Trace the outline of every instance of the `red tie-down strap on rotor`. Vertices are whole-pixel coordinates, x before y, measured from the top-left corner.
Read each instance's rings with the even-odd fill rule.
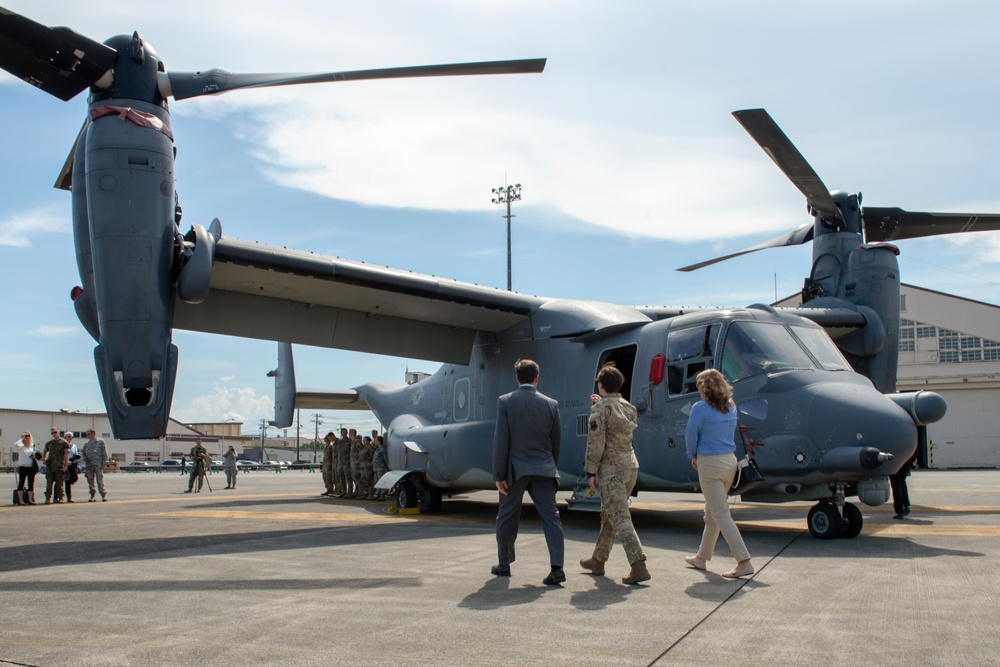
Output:
[[[141,127],[153,129],[162,133],[173,142],[174,138],[171,131],[162,120],[152,114],[134,109],[130,107],[125,107],[109,105],[91,109],[90,116],[92,121],[102,117],[114,115],[123,121],[127,120]]]

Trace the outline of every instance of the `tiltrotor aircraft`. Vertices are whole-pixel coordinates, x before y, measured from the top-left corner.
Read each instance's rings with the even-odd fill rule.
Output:
[[[117,438],[159,438],[165,433],[179,354],[171,339],[174,328],[279,341],[275,425],[290,425],[294,408],[370,408],[386,427],[391,471],[378,484],[397,488],[398,504],[435,510],[445,494],[492,488],[491,451],[497,396],[514,388],[513,365],[518,358],[532,358],[542,365],[542,390],[560,403],[564,436],[560,466],[563,488],[572,488],[582,469],[589,401],[597,369],[611,360],[627,375],[623,393],[640,411],[633,442],[641,465],[638,491],[697,491],[698,480],[685,455],[683,433],[690,408],[698,397],[693,377],[704,368],[717,367],[733,385],[742,432],[767,480],[742,496],[751,501],[817,500],[808,517],[809,532],[820,538],[858,535],[863,517],[848,496],[875,507],[889,499],[887,475],[897,471],[917,448],[917,426],[941,419],[947,406],[931,392],[895,393],[900,277],[892,240],[960,231],[1000,229],[1000,216],[908,213],[900,209],[862,208],[860,195],[830,192],[764,110],[739,111],[734,115],[806,197],[813,221],[782,237],[744,251],[814,241],[814,260],[799,309],[777,309],[763,304],[734,309],[641,307],[531,296],[224,237],[219,220],[181,234],[173,181],[173,140],[167,101],[243,88],[375,78],[541,72],[544,59],[304,75],[231,74],[220,70],[191,73],[167,72],[155,51],[136,34],[95,42],[64,28],[48,28],[0,7],[0,67],[64,101],[89,88],[89,114],[56,187],[71,187],[75,244],[82,288],[73,289],[75,312],[97,343],[94,359],[112,427]],[[430,378],[413,384],[370,383],[345,391],[296,391],[291,343],[426,359],[444,363]]]

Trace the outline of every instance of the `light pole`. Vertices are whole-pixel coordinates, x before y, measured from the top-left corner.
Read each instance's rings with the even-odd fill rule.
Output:
[[[507,287],[508,291],[512,291],[511,248],[511,218],[516,217],[511,214],[511,202],[521,200],[521,184],[514,184],[492,189],[492,193],[497,196],[490,201],[495,204],[506,204],[506,212],[505,217],[507,221]]]

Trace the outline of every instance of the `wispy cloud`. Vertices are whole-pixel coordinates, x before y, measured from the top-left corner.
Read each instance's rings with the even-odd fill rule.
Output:
[[[60,326],[40,325],[28,333],[31,335],[47,338],[62,339],[74,337],[81,335],[85,330],[79,326]]]
[[[5,220],[0,220],[0,245],[16,247],[32,247],[32,237],[42,234],[64,234],[70,232],[70,225],[65,208],[48,207],[25,213],[16,214]]]

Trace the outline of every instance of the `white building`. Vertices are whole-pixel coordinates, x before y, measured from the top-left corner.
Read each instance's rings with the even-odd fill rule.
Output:
[[[1000,468],[1000,307],[910,285],[902,284],[901,289],[901,318],[897,385],[900,392],[924,390],[937,392],[947,401],[948,411],[942,421],[927,426],[929,467],[942,469],[964,467]],[[796,306],[801,304],[800,294],[779,301],[778,306]]]
[[[238,454],[242,452],[243,438],[228,437],[229,431],[206,434],[170,418],[166,437],[156,440],[118,440],[112,435],[107,413],[85,413],[78,411],[54,411],[7,409],[0,408],[0,468],[14,465],[15,444],[24,430],[31,432],[37,448],[43,446],[50,438],[50,431],[53,426],[63,432],[68,431],[74,433],[74,442],[80,448],[86,441],[85,432],[91,428],[106,442],[109,454],[121,466],[137,460],[157,464],[168,459],[177,459],[188,454],[196,439],[200,436],[212,459],[219,459],[229,445],[235,445]],[[241,424],[229,425],[238,435]]]

